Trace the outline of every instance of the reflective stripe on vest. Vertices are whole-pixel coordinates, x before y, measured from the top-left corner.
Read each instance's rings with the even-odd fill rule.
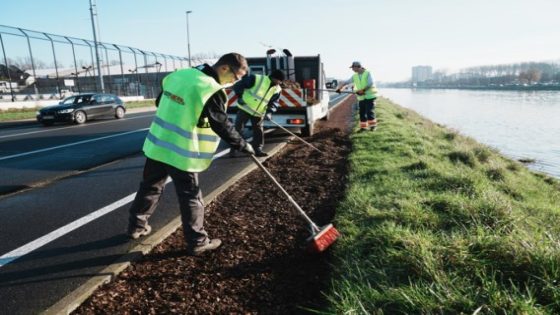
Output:
[[[262,75],[255,75],[255,83],[253,87],[244,91],[242,97],[243,100],[252,111],[246,110],[241,107],[240,108],[246,112],[251,115],[256,116],[255,113],[258,113],[258,115],[263,116],[267,109],[269,101],[273,95],[279,93],[281,90],[280,86],[272,86],[272,82],[268,76]]]
[[[365,70],[364,71],[361,75],[361,76],[357,73],[356,72],[353,76],[353,81],[355,89],[355,90],[359,90],[363,89],[368,85],[368,81],[369,71]],[[375,86],[376,85],[374,85],[369,88],[365,90],[365,94],[363,95],[357,95],[358,100],[371,99],[373,99],[377,97],[377,90]]]
[[[189,151],[185,150],[170,142],[165,141],[157,138],[153,135],[149,133],[146,138],[156,145],[167,149],[187,158],[206,159],[212,159],[214,154],[215,153],[204,153]]]
[[[213,78],[205,74],[195,67],[174,72],[165,77],[163,81],[163,92],[155,118],[150,127],[143,149],[146,156],[184,171],[199,172],[208,168],[219,143],[219,138],[209,127],[198,127],[201,113],[205,103],[216,92],[222,90],[222,86]]]
[[[168,129],[168,130],[176,133],[186,138],[191,139],[193,138],[193,136],[192,132],[191,132],[184,130],[177,126],[166,122],[162,119],[161,118],[156,116],[153,122],[163,128]],[[214,142],[218,140],[216,135],[198,135],[198,140],[201,141],[209,141]]]

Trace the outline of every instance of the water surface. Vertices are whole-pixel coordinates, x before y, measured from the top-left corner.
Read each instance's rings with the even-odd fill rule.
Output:
[[[480,142],[495,148],[505,155],[514,159],[532,159],[536,162],[528,164],[529,168],[560,178],[560,91],[499,91],[477,90],[409,89],[380,89],[381,95],[390,99],[401,106],[411,109],[433,121],[447,126],[473,138]]]

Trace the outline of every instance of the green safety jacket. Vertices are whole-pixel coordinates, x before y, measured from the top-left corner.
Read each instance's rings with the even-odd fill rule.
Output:
[[[280,92],[281,92],[281,87],[277,85],[272,87],[272,80],[268,76],[262,75],[255,75],[255,84],[249,89],[247,89],[243,92],[242,99],[247,105],[238,107],[253,116],[263,116],[267,110],[268,104],[272,96]],[[248,107],[249,109],[242,107]]]
[[[205,103],[215,92],[222,90],[222,86],[212,77],[207,75],[195,68],[190,68],[177,71],[170,74],[163,79],[163,91],[155,118],[152,123],[144,144],[143,149],[146,156],[184,171],[193,172],[201,172],[208,168],[219,143],[219,138],[209,126],[207,121],[200,123],[200,116]]]
[[[360,76],[356,72],[353,76],[353,81],[355,89],[355,90],[359,90],[363,89],[368,85],[368,81],[367,79],[369,75],[369,71],[365,70],[362,74],[360,80]],[[358,100],[360,101],[366,99],[373,99],[377,98],[377,90],[375,86],[376,85],[374,85],[369,88],[365,90],[365,94],[363,95],[357,95]]]

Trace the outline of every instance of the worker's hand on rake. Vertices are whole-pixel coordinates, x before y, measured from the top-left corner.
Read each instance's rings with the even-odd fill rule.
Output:
[[[357,90],[356,93],[358,95],[364,95],[365,93],[365,92],[362,88],[361,90]]]
[[[337,89],[336,89],[335,93],[336,91],[336,93],[341,94],[341,89],[339,88]]]
[[[255,154],[255,150],[254,149],[250,143],[246,142],[244,146],[240,149],[240,151],[249,155],[253,155]]]
[[[272,112],[266,112],[265,116],[264,114],[264,119],[270,121],[272,120]]]

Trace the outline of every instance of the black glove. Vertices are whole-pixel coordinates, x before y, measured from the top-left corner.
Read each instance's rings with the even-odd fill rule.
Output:
[[[272,112],[266,112],[264,116],[264,119],[270,121],[272,120]]]
[[[244,146],[239,150],[242,152],[250,155],[254,155],[255,153],[255,152],[251,144],[247,142],[246,142]]]
[[[337,88],[335,92],[339,94],[341,93],[341,89],[339,87],[338,90]]]

